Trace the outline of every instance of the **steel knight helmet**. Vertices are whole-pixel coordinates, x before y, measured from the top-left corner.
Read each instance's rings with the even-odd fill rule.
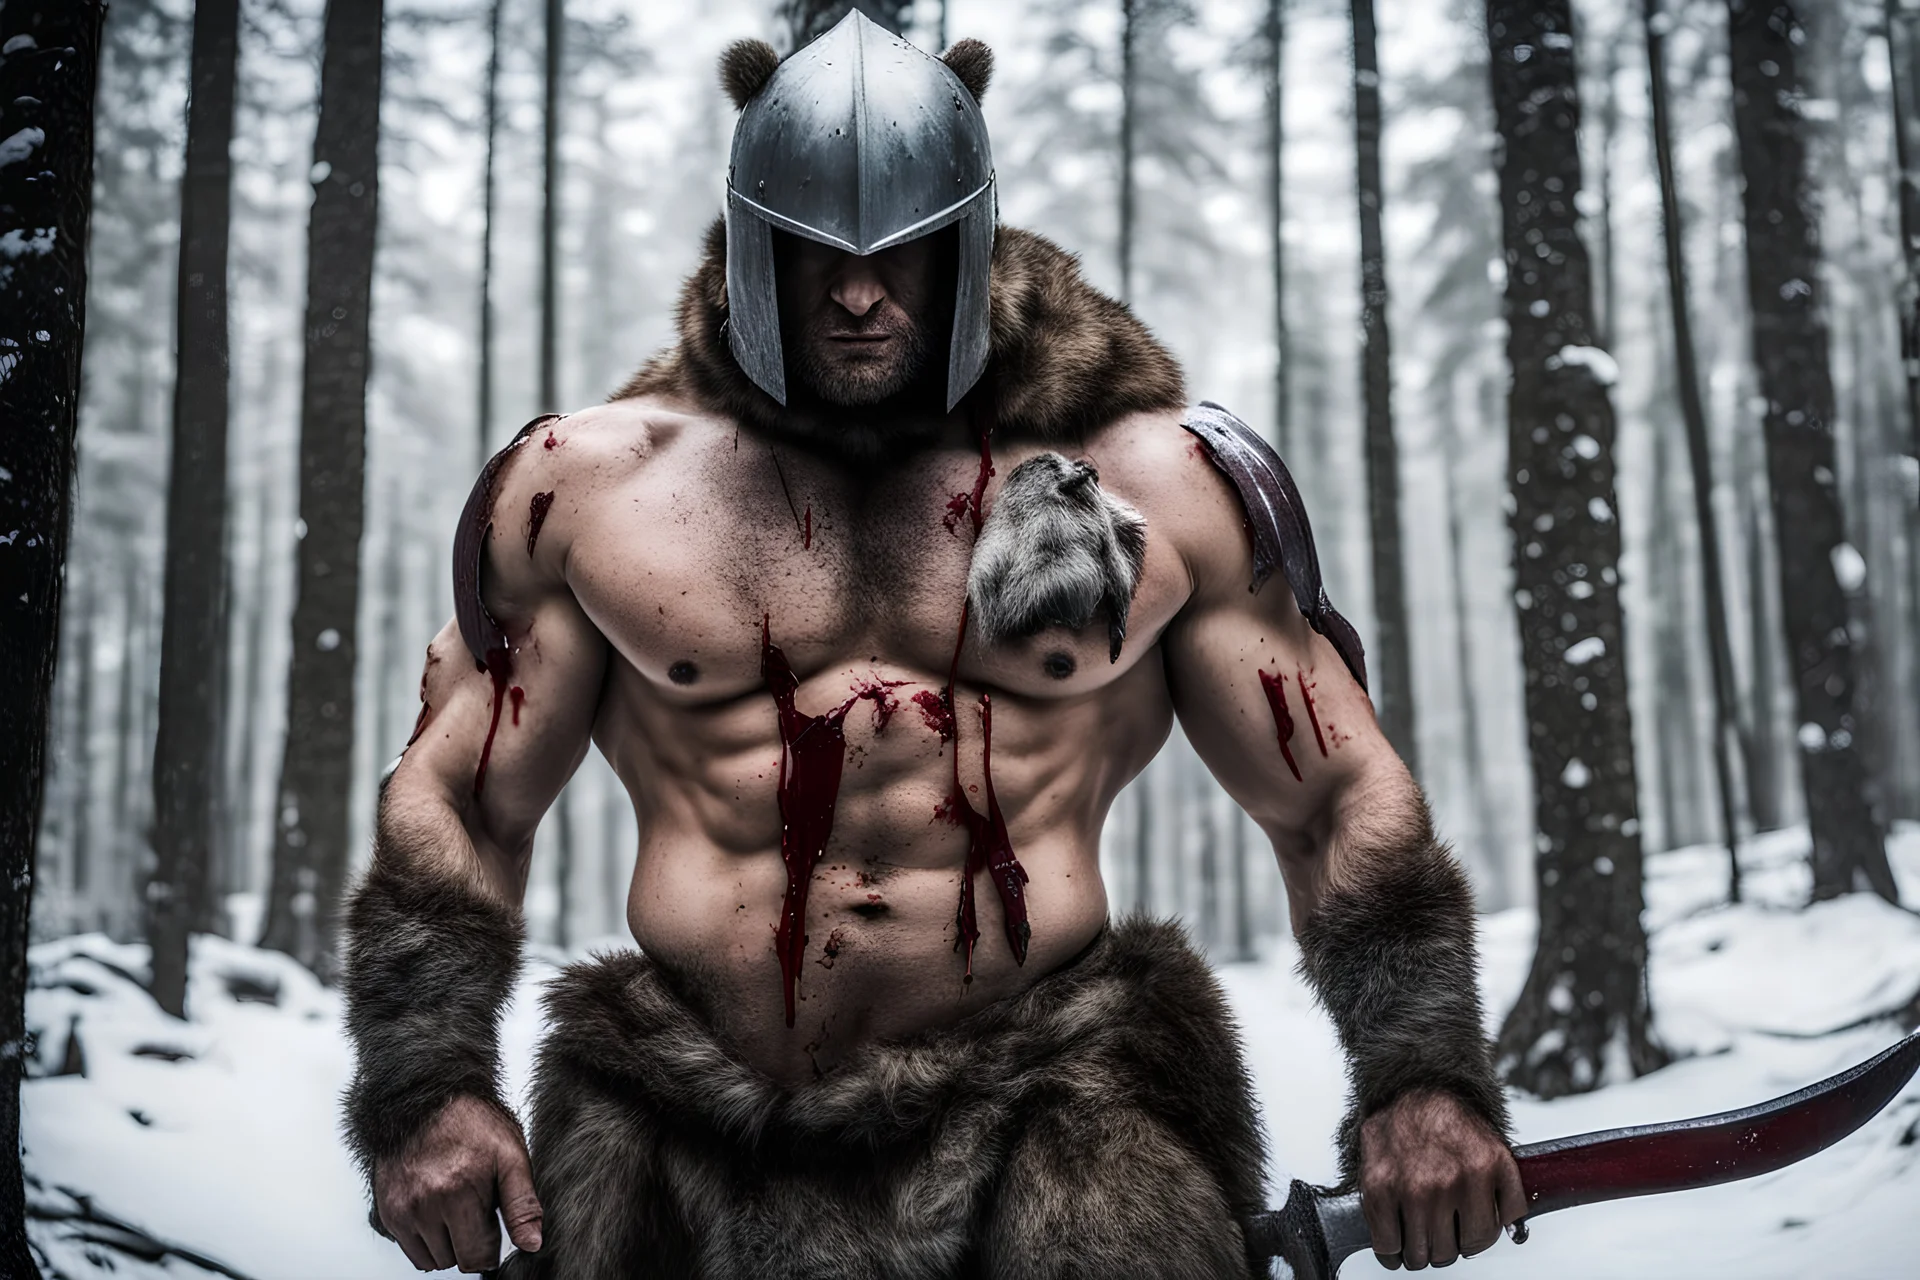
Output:
[[[722,68],[742,110],[733,135],[726,207],[728,339],[733,356],[750,379],[784,406],[787,394],[771,232],[776,228],[862,257],[958,224],[958,265],[946,397],[950,410],[980,377],[988,355],[988,286],[995,220],[994,177],[986,125],[977,100],[989,61],[984,47],[969,41],[980,63],[973,88],[949,65],[878,26],[856,9],[826,33],[773,68],[756,91],[729,66]],[[741,52],[771,60],[770,48]]]

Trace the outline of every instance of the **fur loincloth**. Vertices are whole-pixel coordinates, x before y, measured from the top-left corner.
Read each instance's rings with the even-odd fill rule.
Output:
[[[1023,992],[950,1027],[863,1049],[830,1074],[788,1091],[734,1057],[649,960],[630,952],[571,967],[548,988],[550,1033],[541,1051],[532,1104],[533,1175],[545,1210],[543,1250],[509,1259],[502,1280],[634,1280],[638,1277],[915,1280],[924,1277],[1233,1277],[1265,1273],[1247,1257],[1240,1224],[1263,1206],[1262,1140],[1235,1029],[1216,981],[1176,925],[1133,919],[1109,928],[1080,958]]]

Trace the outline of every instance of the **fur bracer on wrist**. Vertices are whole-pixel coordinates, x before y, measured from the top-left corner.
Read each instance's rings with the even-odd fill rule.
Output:
[[[370,1180],[376,1163],[396,1155],[455,1097],[472,1096],[511,1116],[499,1090],[498,1015],[512,988],[520,960],[522,928],[518,913],[468,887],[378,858],[349,903],[345,993],[348,1030],[356,1049],[356,1071],[345,1098],[345,1129],[355,1157]]]
[[[1510,1126],[1503,1091],[1494,1069],[1492,1047],[1483,1030],[1478,988],[1474,906],[1467,880],[1448,849],[1433,838],[1423,810],[1417,838],[1396,849],[1367,851],[1319,904],[1300,932],[1301,969],[1332,1018],[1349,1061],[1350,1105],[1339,1132],[1342,1178],[1351,1185],[1358,1177],[1360,1125],[1409,1091],[1436,1090],[1450,1094],[1505,1139]]]

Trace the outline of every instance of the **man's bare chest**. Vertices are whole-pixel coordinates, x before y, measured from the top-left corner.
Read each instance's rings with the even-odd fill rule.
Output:
[[[1017,458],[1001,457],[985,468],[977,453],[930,451],[909,464],[869,476],[847,475],[833,464],[743,435],[737,445],[670,458],[591,493],[570,514],[569,585],[589,616],[626,661],[648,679],[705,699],[760,683],[763,629],[801,671],[861,662],[916,670],[935,680],[946,676],[956,651],[974,537],[973,504],[989,507],[997,480]],[[1049,654],[972,654],[967,675],[1016,688],[1037,683],[1036,693],[1061,683],[1061,671],[1083,666],[1080,637],[1065,633],[1048,637]],[[1099,645],[1093,627],[1085,638],[1089,663]]]
[[[627,666],[668,698],[700,702],[744,696],[763,687],[763,636],[780,646],[804,683],[814,673],[882,668],[939,687],[953,674],[966,683],[1035,698],[1077,697],[1112,682],[1145,653],[1190,589],[1180,558],[1148,526],[1145,568],[1133,597],[1125,651],[1112,660],[1105,615],[1076,630],[1057,625],[1015,640],[982,645],[977,626],[962,634],[968,579],[981,519],[990,520],[1008,476],[1047,446],[1034,443],[998,443],[986,457],[975,444],[926,450],[892,467],[862,470],[728,429],[688,434],[644,463],[575,488],[576,499],[556,504],[552,518],[564,539],[567,583],[575,598]]]

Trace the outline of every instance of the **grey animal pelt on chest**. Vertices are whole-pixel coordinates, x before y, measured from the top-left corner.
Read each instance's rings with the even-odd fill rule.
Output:
[[[1246,1253],[1241,1224],[1262,1205],[1262,1144],[1236,1034],[1217,983],[1176,926],[1135,920],[1112,927],[1078,961],[957,1025],[865,1048],[821,1078],[784,1089],[734,1056],[652,962],[630,952],[570,968],[548,991],[551,1033],[541,1052],[533,1097],[534,1178],[546,1212],[542,1251],[509,1258],[502,1280],[633,1280],[637,1277],[918,1280],[970,1277],[1243,1277],[1262,1273]]]
[[[1146,522],[1134,508],[1102,490],[1093,464],[1048,451],[1024,461],[1011,473],[994,502],[974,549],[968,583],[970,614],[982,638],[990,643],[1030,636],[1051,625],[1080,630],[1103,608],[1107,612],[1111,659],[1117,660],[1126,631],[1130,603],[1144,563],[1147,533]]]

